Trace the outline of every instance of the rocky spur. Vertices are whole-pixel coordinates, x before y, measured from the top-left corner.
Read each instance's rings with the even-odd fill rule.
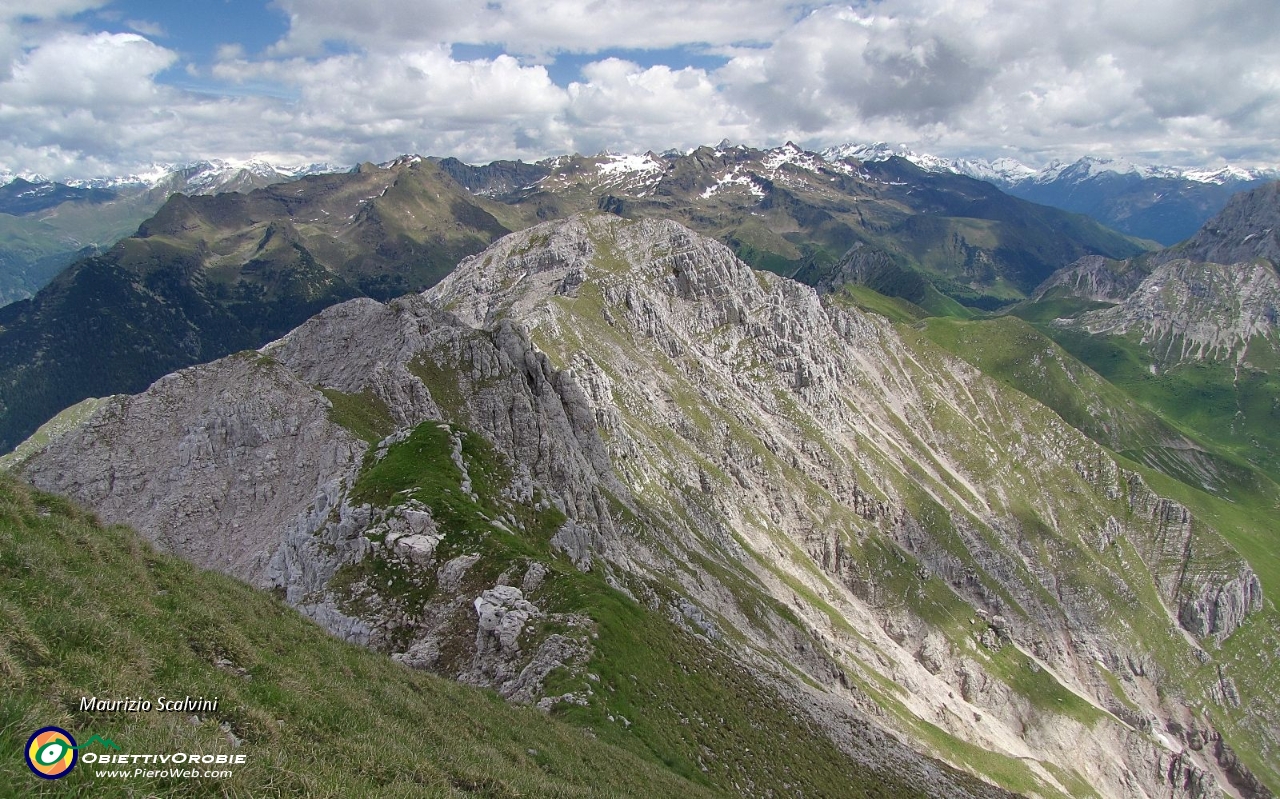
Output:
[[[159,696],[153,700],[140,697],[114,698],[80,697],[80,712],[125,712],[132,713],[157,711],[162,712],[181,712],[214,711],[218,709],[219,698],[192,697],[188,696],[178,699]]]

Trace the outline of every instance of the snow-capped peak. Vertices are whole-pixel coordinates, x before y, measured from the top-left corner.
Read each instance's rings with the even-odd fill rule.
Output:
[[[1183,171],[1182,177],[1188,180],[1203,183],[1221,185],[1232,182],[1243,182],[1264,179],[1273,179],[1280,174],[1277,170],[1247,170],[1231,165],[1227,165],[1215,170],[1211,169],[1189,169]]]
[[[1053,161],[1039,171],[1009,157],[992,160],[955,158],[948,159],[926,154],[918,154],[905,146],[878,142],[870,144],[845,144],[823,150],[822,155],[827,161],[836,162],[851,159],[861,162],[874,162],[900,157],[928,171],[957,173],[1009,187],[1025,182],[1044,183],[1091,180],[1107,174],[1135,176],[1140,179],[1157,178],[1179,179],[1220,185],[1233,182],[1243,182],[1280,177],[1279,170],[1245,169],[1230,165],[1215,168],[1192,168],[1143,164],[1128,159],[1086,156],[1072,162]]]
[[[1132,175],[1142,179],[1154,178],[1179,179],[1200,183],[1220,185],[1235,182],[1245,182],[1276,178],[1280,173],[1273,169],[1245,169],[1232,165],[1225,165],[1219,168],[1185,167],[1139,164],[1127,159],[1086,156],[1070,163],[1054,162],[1031,178],[1035,183],[1048,183],[1058,181],[1081,181],[1093,179],[1106,174]]]
[[[909,159],[917,157],[915,153],[903,145],[894,146],[884,142],[876,142],[868,144],[856,144],[848,143],[828,148],[822,151],[823,158],[829,161],[852,159],[860,161],[876,161],[885,160],[891,157],[901,157]]]
[[[210,159],[180,163],[153,163],[131,173],[87,178],[66,178],[58,181],[70,187],[89,189],[112,189],[136,187],[147,189],[181,178],[190,189],[219,186],[243,172],[253,176],[270,180],[295,179],[306,175],[345,171],[346,168],[327,163],[317,163],[288,165],[278,164],[263,158],[252,158],[241,160]],[[50,178],[40,174],[16,172],[0,168],[0,185],[6,184],[19,177],[34,183],[52,182]]]
[[[20,179],[33,184],[41,184],[53,182],[48,177],[40,173],[26,172],[16,172],[5,169],[0,169],[0,185],[6,185],[17,179]]]
[[[950,172],[993,182],[1015,183],[1037,174],[1035,170],[1014,159],[1005,157],[992,161],[977,159],[948,159],[928,154],[918,154],[902,144],[894,146],[883,141],[870,144],[847,144],[825,149],[822,154],[826,160],[834,162],[852,159],[861,162],[873,162],[886,160],[892,157],[902,158],[927,171],[934,172]]]
[[[789,140],[786,144],[772,149],[766,152],[762,161],[763,168],[774,173],[786,163],[813,172],[818,172],[823,164],[821,157],[803,150]]]
[[[415,154],[404,154],[388,161],[377,164],[378,168],[389,169],[409,165],[423,161],[422,156]]]

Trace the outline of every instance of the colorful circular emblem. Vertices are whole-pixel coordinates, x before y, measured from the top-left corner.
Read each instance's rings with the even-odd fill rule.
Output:
[[[26,763],[33,773],[42,778],[51,780],[60,778],[70,773],[77,761],[76,742],[70,734],[61,728],[50,726],[36,731],[29,739],[25,752]]]

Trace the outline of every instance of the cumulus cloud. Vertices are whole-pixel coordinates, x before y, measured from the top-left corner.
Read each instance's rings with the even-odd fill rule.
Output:
[[[583,70],[583,81],[569,84],[566,121],[573,134],[572,150],[591,153],[607,149],[627,151],[654,149],[663,150],[673,145],[715,141],[725,136],[741,139],[751,137],[750,118],[726,101],[706,71],[694,68],[674,69],[660,65],[645,69],[634,63],[615,58],[590,63]]]
[[[154,84],[154,76],[177,61],[176,54],[136,34],[99,33],[90,35],[59,34],[11,63],[8,78],[0,83],[0,128],[5,131],[0,147],[29,157],[38,152],[34,162],[16,162],[15,167],[60,173],[82,159],[110,163],[136,158],[137,148],[151,145],[154,136],[176,131],[156,131],[154,120],[167,118],[166,105],[173,93]]]
[[[512,2],[485,2],[481,0],[383,0],[377,3],[352,3],[345,0],[276,0],[290,17],[290,33],[275,46],[276,54],[317,53],[327,41],[347,41],[369,49],[411,48],[441,42],[496,44],[521,55],[568,51],[589,52],[622,48],[662,48],[691,43],[720,44],[771,39],[798,16],[806,4],[759,0],[651,0],[642,3],[631,0],[519,0]]]
[[[1032,163],[1093,153],[1190,164],[1280,162],[1273,131],[1280,125],[1280,5],[1271,0],[1152,0],[1138,5],[1099,0],[888,0],[850,5],[741,0],[719,2],[582,0],[381,0],[274,0],[288,18],[288,30],[274,45],[254,53],[232,41],[217,49],[213,64],[183,63],[177,53],[137,33],[103,33],[69,27],[65,16],[102,4],[91,0],[48,0],[36,20],[11,0],[0,0],[0,165],[68,174],[110,171],[146,162],[264,154],[348,163],[412,152],[455,155],[475,162],[500,157],[535,158],[570,151],[666,149],[713,142],[723,137],[766,146],[790,139],[813,146],[849,141],[890,140],[945,155],[1016,156]],[[545,65],[566,52],[592,58],[574,79],[555,83]],[[176,66],[204,82],[201,92],[181,91],[159,77]],[[465,61],[450,54],[462,43],[479,44],[499,55]],[[719,68],[681,66],[697,53],[719,56]]]
[[[543,66],[524,66],[511,56],[465,61],[453,60],[444,47],[411,52],[334,56],[317,61],[299,58],[261,63],[240,59],[217,65],[214,75],[238,83],[267,80],[295,88],[299,99],[278,109],[288,117],[289,137],[322,143],[325,158],[354,160],[401,152],[445,152],[478,159],[494,152],[514,154],[523,150],[518,142],[542,141],[563,109],[567,92],[553,84]]]
[[[1189,118],[1215,119],[1242,136],[1265,142],[1267,126],[1276,123],[1280,53],[1253,25],[1274,31],[1280,23],[1280,5],[1256,0],[1233,0],[1229,8],[1182,0],[1159,0],[1134,6],[1093,0],[1031,4],[1011,0],[888,0],[869,6],[818,9],[759,51],[737,52],[718,77],[726,95],[755,115],[760,130],[790,129],[811,140],[833,140],[855,135],[899,138],[977,155],[1012,147],[1034,160],[1038,154],[1191,153],[1209,151],[1222,128],[1205,128],[1202,137],[1182,123]]]
[[[6,104],[31,107],[75,108],[96,113],[117,113],[122,107],[156,102],[160,98],[152,78],[177,60],[176,54],[136,34],[114,34],[100,33],[88,36],[62,35],[36,48],[12,67],[10,77],[0,88],[0,96]]]

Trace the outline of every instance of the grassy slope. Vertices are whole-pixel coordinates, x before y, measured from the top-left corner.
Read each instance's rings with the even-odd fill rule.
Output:
[[[0,795],[31,795],[432,796],[535,796],[712,795],[650,760],[597,741],[589,732],[546,718],[536,710],[509,706],[488,694],[395,665],[382,656],[332,638],[282,604],[229,578],[199,571],[177,559],[157,553],[127,528],[104,528],[63,500],[33,492],[4,477],[0,486]],[[84,736],[94,732],[114,740],[126,751],[233,752],[221,723],[245,741],[236,751],[249,757],[227,781],[145,780],[95,782],[92,768],[82,762],[70,776],[56,783],[41,783],[26,771],[20,752],[28,734],[42,725],[57,724]],[[219,709],[194,726],[185,714],[84,714],[77,709],[80,695],[154,697],[160,694],[219,696]],[[218,658],[234,665],[218,668]]]
[[[1252,463],[1280,480],[1280,356],[1268,341],[1257,339],[1251,344],[1245,364],[1240,368],[1223,361],[1192,361],[1152,372],[1152,359],[1146,346],[1130,337],[1098,336],[1043,325],[1042,330],[1063,347],[1115,385],[1178,426],[1204,436],[1220,448]]]
[[[1221,494],[1259,490],[1265,481],[1230,451],[1219,452],[1200,425],[1181,426],[1142,404],[1074,357],[1033,325],[1013,316],[969,321],[931,317],[924,325],[930,339],[998,380],[1026,394],[1057,412],[1063,419],[1105,447],[1164,472],[1192,486]]]

